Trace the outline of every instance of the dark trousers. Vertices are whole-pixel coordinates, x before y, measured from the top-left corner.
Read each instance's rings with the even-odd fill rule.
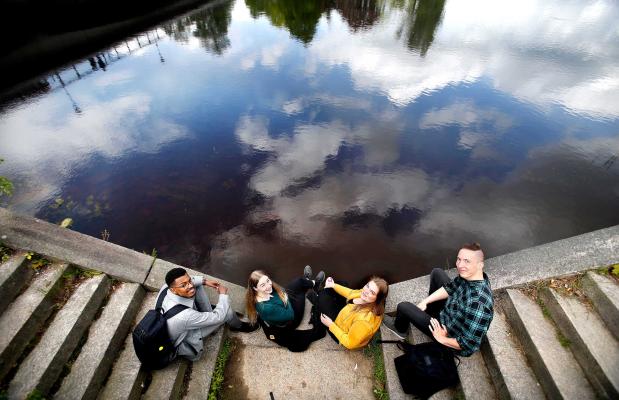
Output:
[[[323,313],[334,321],[337,317],[339,313],[346,305],[346,299],[340,295],[333,289],[322,289],[318,293],[318,300],[312,311],[312,319],[315,327],[319,327],[325,331],[327,331],[334,340],[339,343],[339,340],[329,331],[326,328],[320,321],[320,314]],[[347,286],[346,282],[337,281],[337,283],[343,286]]]
[[[398,303],[395,321],[395,325],[398,331],[402,332],[406,332],[410,323],[422,332],[432,338],[434,338],[429,328],[431,318],[438,319],[440,312],[446,304],[446,299],[428,304],[424,312],[416,305],[409,302]],[[431,271],[429,294],[431,294],[451,281],[451,280],[444,270],[436,268]]]
[[[308,289],[313,287],[313,282],[305,278],[297,278],[290,282],[286,287],[286,292],[294,312],[294,319],[287,327],[291,329],[298,327],[303,317],[305,308],[305,294]]]
[[[288,348],[291,352],[301,352],[306,350],[313,341],[321,339],[325,336],[325,330],[315,325],[312,329],[306,330],[296,330],[303,318],[305,306],[305,294],[308,289],[313,287],[313,281],[303,278],[297,278],[289,283],[286,287],[286,291],[291,305],[294,311],[294,318],[292,322],[284,327],[269,326],[260,320],[263,330],[268,339],[273,341],[281,346]]]

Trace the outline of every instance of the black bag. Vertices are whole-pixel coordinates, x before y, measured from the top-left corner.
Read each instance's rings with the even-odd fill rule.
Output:
[[[152,370],[161,369],[167,366],[176,356],[176,349],[169,336],[166,321],[174,316],[188,307],[181,304],[177,304],[163,314],[162,303],[168,290],[164,290],[158,297],[155,309],[149,310],[139,323],[135,327],[132,334],[134,348],[135,352],[143,367],[148,370]]]
[[[382,343],[397,343],[399,348],[405,353],[395,358],[394,361],[399,380],[405,393],[414,395],[423,398],[428,398],[440,390],[458,385],[459,379],[455,358],[459,360],[452,350],[447,347],[435,342],[422,343],[413,345],[403,341],[379,341]]]

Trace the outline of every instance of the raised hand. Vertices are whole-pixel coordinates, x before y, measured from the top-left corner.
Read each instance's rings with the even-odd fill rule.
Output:
[[[333,288],[335,284],[333,279],[332,277],[328,277],[325,282],[324,288],[326,289],[329,288]]]

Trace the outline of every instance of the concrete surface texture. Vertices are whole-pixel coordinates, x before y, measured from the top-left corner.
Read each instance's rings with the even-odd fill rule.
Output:
[[[236,344],[226,369],[226,376],[222,395],[222,399],[270,399],[270,392],[277,399],[344,399],[353,397],[357,399],[374,399],[373,390],[373,362],[359,350],[351,352],[335,342],[328,334],[322,339],[313,343],[306,352],[298,353],[290,352],[267,339],[261,328],[251,333],[229,333]],[[311,329],[309,323],[311,304],[306,300],[305,314],[298,329]]]

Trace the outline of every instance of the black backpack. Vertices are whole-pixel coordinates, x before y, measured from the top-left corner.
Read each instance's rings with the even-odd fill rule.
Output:
[[[163,301],[167,293],[167,289],[162,291],[158,297],[155,309],[149,310],[146,314],[134,329],[132,335],[135,353],[145,369],[150,370],[162,369],[168,365],[176,357],[176,349],[169,336],[166,321],[179,313],[188,307],[181,304],[176,305],[164,313],[162,307]]]
[[[413,345],[403,341],[391,341],[387,340],[380,343],[397,343],[398,347],[405,353],[394,359],[396,369],[402,388],[405,393],[414,395],[421,398],[428,398],[440,390],[458,385],[459,379],[455,359],[459,360],[452,350],[447,347],[435,342],[422,343]]]

